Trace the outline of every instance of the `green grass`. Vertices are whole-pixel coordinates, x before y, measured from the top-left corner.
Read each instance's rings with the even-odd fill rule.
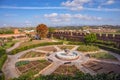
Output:
[[[7,56],[8,55],[4,54],[0,57],[0,70],[1,70],[3,65],[7,58]]]
[[[13,41],[5,43],[5,45],[3,46],[6,50],[7,49],[11,47],[17,42],[18,42],[18,40],[14,40],[16,41]]]
[[[28,64],[30,62],[28,61],[20,61],[16,63],[15,66],[18,66],[16,67],[21,66]]]
[[[91,57],[99,59],[115,59],[117,58],[112,55],[106,52],[98,52],[100,53],[96,53],[90,54]]]
[[[43,63],[44,62],[48,62],[45,60],[39,60],[39,62]]]
[[[77,50],[83,52],[91,52],[98,51],[100,49],[96,46],[88,45],[80,45],[80,48],[79,46]]]

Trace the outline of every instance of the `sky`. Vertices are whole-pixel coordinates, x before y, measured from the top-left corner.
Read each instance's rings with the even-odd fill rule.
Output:
[[[50,26],[70,26],[89,25],[120,25],[120,0],[0,0],[0,27],[11,26],[18,27],[22,27],[37,26],[37,25],[42,23],[47,25]]]

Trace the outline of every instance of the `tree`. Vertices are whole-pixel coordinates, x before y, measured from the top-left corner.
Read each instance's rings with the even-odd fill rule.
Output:
[[[40,24],[36,27],[36,31],[39,36],[43,38],[45,38],[47,35],[48,31],[48,27],[44,24]]]
[[[85,44],[86,43],[87,44],[95,42],[97,39],[96,35],[92,33],[87,35],[84,37]]]
[[[55,28],[51,27],[49,28],[49,32],[54,32],[55,30]]]

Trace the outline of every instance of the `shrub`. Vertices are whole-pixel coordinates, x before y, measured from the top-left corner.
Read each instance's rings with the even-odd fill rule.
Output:
[[[96,46],[88,45],[80,45],[80,48],[79,46],[77,50],[79,51],[86,52],[94,51],[98,51],[100,49]]]
[[[87,35],[84,37],[85,44],[86,43],[87,44],[95,42],[97,39],[96,35],[92,33]]]
[[[120,74],[98,74],[93,76],[89,74],[85,74],[80,72],[77,72],[75,76],[63,75],[55,75],[51,74],[53,75],[42,76],[42,75],[38,77],[34,78],[33,79],[32,75],[28,74],[23,75],[17,78],[12,79],[15,80],[119,80],[120,78]]]

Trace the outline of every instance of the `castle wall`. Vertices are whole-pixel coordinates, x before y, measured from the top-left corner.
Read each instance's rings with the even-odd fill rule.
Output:
[[[62,32],[57,32],[51,33],[49,33],[54,35],[52,36],[59,39],[63,39],[75,41],[84,41],[84,36],[88,34],[85,33],[77,32],[63,31],[65,32],[60,31]],[[116,42],[120,47],[120,34],[99,34],[97,33],[96,35],[99,40],[110,41]]]

